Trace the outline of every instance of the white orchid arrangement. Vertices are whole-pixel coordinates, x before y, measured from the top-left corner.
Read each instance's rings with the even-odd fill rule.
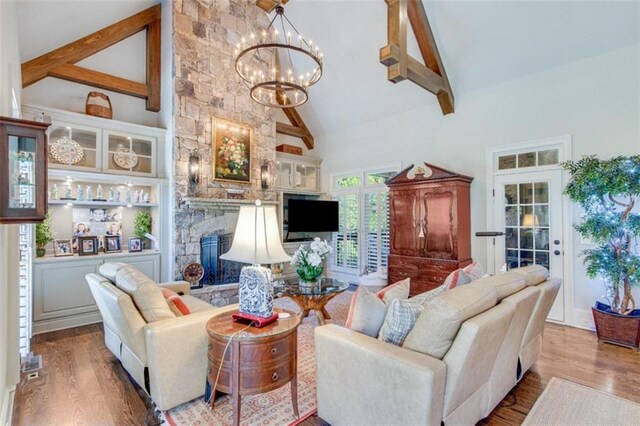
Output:
[[[317,237],[307,246],[303,244],[297,249],[292,258],[291,265],[296,266],[296,271],[301,280],[307,282],[313,282],[323,273],[323,261],[332,253],[332,248],[327,241]]]

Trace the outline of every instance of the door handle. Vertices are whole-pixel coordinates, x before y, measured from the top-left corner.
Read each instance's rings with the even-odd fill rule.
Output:
[[[559,245],[560,244],[560,240],[556,240],[558,239],[554,240],[553,242],[555,245]]]
[[[561,254],[560,250],[556,250],[552,253],[557,256]]]

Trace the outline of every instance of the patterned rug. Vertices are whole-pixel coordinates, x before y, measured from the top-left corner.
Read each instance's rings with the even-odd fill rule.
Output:
[[[242,397],[241,404],[240,426],[252,426],[256,425],[269,426],[293,425],[306,418],[316,411],[315,355],[313,331],[319,323],[313,311],[298,328],[298,400],[300,419],[294,417],[291,400],[289,384],[270,392],[258,395]],[[202,397],[181,405],[163,414],[167,423],[172,426],[211,425],[222,426],[232,424],[233,416],[231,396],[227,395],[216,400],[215,409],[211,410]],[[344,325],[348,312],[353,292],[347,291],[333,298],[327,305],[327,310],[332,318],[326,322]],[[299,312],[297,305],[288,298],[280,298],[273,302],[275,306]]]

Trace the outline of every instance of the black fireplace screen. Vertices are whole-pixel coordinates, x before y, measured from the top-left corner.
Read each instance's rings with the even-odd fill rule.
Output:
[[[241,269],[244,264],[220,259],[220,255],[227,252],[231,246],[233,238],[233,234],[222,234],[202,237],[200,241],[201,247],[201,261],[204,271],[204,275],[200,284],[209,285],[216,285],[234,283],[238,282]]]

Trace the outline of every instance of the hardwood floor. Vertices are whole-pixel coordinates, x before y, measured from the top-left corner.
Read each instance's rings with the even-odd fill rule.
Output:
[[[13,425],[66,425],[70,424],[93,425],[144,425],[147,412],[147,406],[121,366],[104,345],[101,323],[37,336],[33,339],[32,348],[34,353],[43,355],[44,365],[39,378],[28,380],[24,376],[17,389],[13,417]],[[545,332],[543,355],[514,390],[489,417],[479,423],[483,425],[517,425],[521,423],[546,385],[553,376],[589,386],[640,403],[640,367],[640,353],[628,349],[606,344],[597,344],[593,332],[549,324]],[[313,418],[303,421],[302,426],[326,425],[321,419]]]

